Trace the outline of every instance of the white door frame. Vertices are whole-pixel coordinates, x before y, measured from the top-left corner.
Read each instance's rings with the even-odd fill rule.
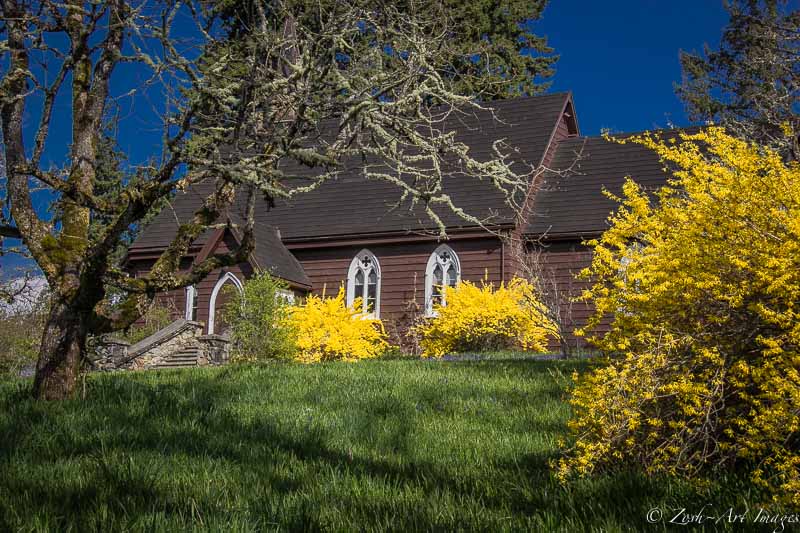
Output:
[[[226,272],[217,282],[212,292],[210,300],[208,326],[207,330],[208,334],[214,334],[215,318],[215,309],[217,296],[222,287],[226,282],[231,281],[240,292],[243,292],[243,286],[240,280],[231,272]]]

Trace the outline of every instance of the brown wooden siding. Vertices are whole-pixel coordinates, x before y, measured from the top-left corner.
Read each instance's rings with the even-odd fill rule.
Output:
[[[345,284],[350,263],[357,253],[366,247],[377,257],[381,271],[381,285],[380,306],[381,318],[390,320],[399,317],[405,310],[407,302],[416,300],[419,306],[424,306],[425,278],[425,269],[430,256],[440,243],[432,242],[400,244],[387,244],[371,246],[348,246],[319,249],[293,250],[312,282],[314,294],[333,295]],[[501,281],[501,244],[499,239],[491,238],[451,241],[447,243],[458,255],[463,279],[477,282],[485,278],[496,284]]]
[[[589,318],[594,312],[594,308],[590,303],[572,301],[592,285],[589,281],[577,278],[579,272],[591,264],[592,256],[591,249],[577,241],[571,242],[555,242],[547,244],[541,256],[543,274],[546,280],[551,280],[555,282],[561,304],[561,313],[567,333],[566,337],[571,353],[593,351],[584,339],[573,334],[574,330],[585,326]],[[557,342],[551,341],[550,348],[556,350],[561,349]],[[598,327],[597,332],[607,330],[607,323],[603,323]]]
[[[424,308],[425,270],[430,254],[441,244],[434,241],[422,242],[337,246],[293,250],[313,284],[313,293],[333,296],[346,282],[348,270],[354,255],[366,247],[378,258],[381,270],[381,315],[390,330],[403,319],[409,302],[416,301],[420,311]],[[462,271],[462,279],[477,282],[484,279],[497,285],[503,278],[507,282],[517,274],[516,264],[507,246],[503,246],[497,237],[473,238],[446,242],[458,255]],[[578,295],[589,286],[587,282],[575,279],[577,273],[591,263],[591,250],[576,241],[549,244],[542,256],[546,274],[552,277],[565,300]],[[210,301],[214,286],[226,272],[231,272],[244,282],[254,272],[248,263],[213,272],[197,285],[198,295],[198,321],[208,324]],[[567,326],[571,329],[585,325],[593,309],[587,303],[575,302],[564,306],[570,309],[564,313],[568,321]],[[185,289],[180,289],[160,296],[160,302],[174,308],[175,318],[183,317],[185,306]],[[138,260],[131,258],[129,265],[132,273],[149,271],[154,259]],[[586,342],[569,333],[567,337],[572,350],[587,351]],[[215,252],[223,252],[232,244],[225,238]],[[550,344],[550,350],[558,351],[560,346],[555,341]],[[188,260],[182,266],[187,269],[190,265]]]

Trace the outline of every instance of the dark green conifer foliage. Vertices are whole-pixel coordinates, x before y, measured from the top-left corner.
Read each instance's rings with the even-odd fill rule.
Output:
[[[737,135],[780,150],[788,158],[800,160],[800,10],[797,3],[778,0],[730,0],[725,4],[731,19],[724,29],[719,50],[711,50],[707,45],[703,54],[682,52],[680,58],[684,80],[675,89],[684,103],[691,119],[697,121],[711,121],[723,125]]]

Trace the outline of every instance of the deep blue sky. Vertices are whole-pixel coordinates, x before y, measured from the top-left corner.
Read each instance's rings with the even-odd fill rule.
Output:
[[[590,0],[551,0],[541,20],[534,24],[535,33],[547,36],[550,44],[560,56],[550,91],[572,91],[582,135],[597,135],[604,127],[614,132],[635,131],[688,123],[681,104],[674,94],[673,83],[680,80],[679,50],[700,50],[705,42],[716,48],[727,17],[721,0],[614,0],[605,2]],[[122,119],[118,138],[120,148],[138,163],[159,154],[160,136],[155,109],[160,108],[157,95],[146,94],[144,98],[125,100],[119,110]],[[66,91],[57,101],[54,115],[64,121],[53,128],[45,159],[54,162],[62,161],[69,147],[69,96]],[[144,75],[133,67],[121,66],[115,74],[116,94],[122,93]],[[19,257],[8,256],[0,258],[0,277],[11,275],[10,268],[19,264]]]
[[[551,0],[542,19],[534,25],[535,33],[548,36],[548,42],[560,56],[551,91],[573,91],[576,110],[582,135],[597,135],[603,127],[613,132],[636,131],[667,126],[670,122],[679,126],[688,124],[682,105],[674,94],[673,83],[681,80],[678,50],[702,50],[704,42],[717,49],[722,31],[728,19],[721,0]]]

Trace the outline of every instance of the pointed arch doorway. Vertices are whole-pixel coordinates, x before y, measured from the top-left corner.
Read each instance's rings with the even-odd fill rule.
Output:
[[[209,306],[209,313],[207,333],[222,335],[226,334],[228,328],[224,316],[224,308],[226,304],[232,296],[231,287],[240,292],[244,291],[242,283],[232,272],[225,272],[219,279],[215,285],[211,295]]]

